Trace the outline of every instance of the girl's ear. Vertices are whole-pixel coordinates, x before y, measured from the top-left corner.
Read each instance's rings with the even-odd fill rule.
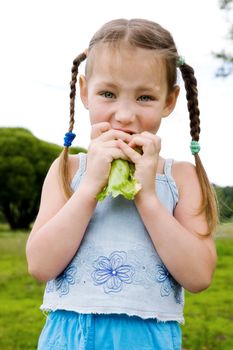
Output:
[[[88,91],[86,77],[84,75],[80,75],[79,80],[80,93],[80,97],[85,108],[88,109]]]
[[[166,100],[163,112],[163,117],[166,117],[174,110],[177,100],[180,90],[179,86],[177,84],[172,91],[173,92],[169,93],[166,99]]]

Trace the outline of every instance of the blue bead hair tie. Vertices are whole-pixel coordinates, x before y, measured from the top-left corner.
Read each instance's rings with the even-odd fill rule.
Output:
[[[197,154],[197,152],[198,154],[201,148],[198,141],[192,140],[190,146],[191,151],[193,155]]]
[[[76,136],[77,135],[71,132],[67,132],[65,135],[64,140],[64,146],[66,147],[70,147],[72,144],[72,142]]]

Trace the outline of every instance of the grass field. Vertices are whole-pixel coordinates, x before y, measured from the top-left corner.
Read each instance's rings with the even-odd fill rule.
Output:
[[[0,350],[31,350],[36,349],[37,340],[46,317],[38,310],[42,300],[44,286],[34,280],[28,275],[27,270],[25,256],[25,246],[27,234],[22,232],[12,233],[5,225],[0,225],[0,336]],[[218,263],[217,268],[212,286],[208,290],[198,294],[194,294],[186,293],[185,317],[186,321],[185,326],[182,327],[183,335],[183,347],[187,350],[233,350],[233,224],[228,223],[220,226],[216,238],[216,242],[218,254]]]

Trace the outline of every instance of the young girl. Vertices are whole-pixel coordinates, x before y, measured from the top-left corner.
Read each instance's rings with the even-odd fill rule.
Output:
[[[196,80],[193,69],[180,58],[171,34],[158,24],[142,19],[125,20],[119,19],[105,24],[93,37],[87,50],[73,61],[70,100],[70,126],[65,138],[64,150],[59,159],[54,162],[49,171],[44,183],[39,213],[27,243],[27,255],[29,272],[40,281],[47,282],[42,309],[50,312],[40,338],[38,349],[70,349],[121,350],[134,349],[181,349],[181,332],[178,324],[183,322],[184,289],[194,293],[202,291],[210,285],[216,262],[216,254],[212,236],[217,220],[216,202],[198,153],[200,148],[198,143],[200,127]],[[163,117],[167,117],[174,109],[179,92],[177,84],[177,69],[180,69],[186,88],[192,140],[191,148],[197,166],[184,162],[174,162],[170,159],[163,159],[160,155],[160,140],[157,134]],[[120,196],[113,198],[109,196],[99,203],[96,197],[107,184],[112,162],[116,159],[126,160],[135,164],[135,177],[141,188],[132,201]],[[68,157],[68,149],[73,139],[74,107],[78,66],[86,59],[85,76],[79,76],[80,93],[83,104],[88,109],[92,128],[91,141],[87,153]],[[173,142],[180,138],[178,130]]]

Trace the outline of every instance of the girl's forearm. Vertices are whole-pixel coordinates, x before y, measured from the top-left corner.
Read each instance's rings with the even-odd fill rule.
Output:
[[[179,223],[166,209],[155,196],[154,196],[149,199],[136,201],[136,206],[149,233],[152,241],[160,257],[171,274],[183,287],[191,292],[198,292],[207,288],[211,283],[216,261],[216,256],[210,250],[204,241],[205,238],[199,237],[195,234],[190,232]]]
[[[81,185],[78,189],[65,205],[60,210],[57,214],[35,232],[32,232],[30,239],[28,241],[26,250],[29,272],[37,279],[44,282],[54,278],[62,272],[71,260],[79,247],[90,219],[96,206],[96,201],[95,197],[87,187]]]

